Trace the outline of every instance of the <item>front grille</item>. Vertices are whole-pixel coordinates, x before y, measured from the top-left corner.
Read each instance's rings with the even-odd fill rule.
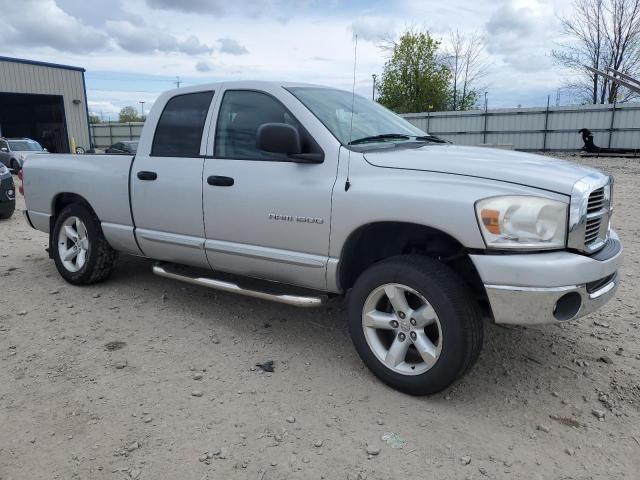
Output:
[[[609,208],[610,198],[609,191],[605,191],[605,188],[609,189],[610,185],[595,189],[589,195],[587,205],[585,232],[584,240],[584,244],[587,249],[591,247],[596,247],[606,240],[608,236]]]
[[[593,213],[598,211],[602,209],[604,204],[605,199],[605,195],[604,186],[593,191],[589,196],[587,208],[587,213]]]
[[[585,244],[589,244],[598,239],[601,225],[601,218],[595,218],[587,221],[585,232]]]
[[[569,226],[567,240],[567,247],[591,255],[604,247],[609,237],[610,216],[612,212],[611,208],[613,177],[595,172],[577,181],[573,186],[569,210]]]

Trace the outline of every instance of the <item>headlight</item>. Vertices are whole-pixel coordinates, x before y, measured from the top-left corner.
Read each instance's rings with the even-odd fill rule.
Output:
[[[530,196],[503,196],[484,199],[476,202],[476,212],[481,231],[488,248],[501,249],[551,249],[564,248],[566,244],[567,215],[568,205],[559,201]]]
[[[7,167],[3,164],[0,164],[0,175],[4,175],[8,173],[9,173],[9,171]]]

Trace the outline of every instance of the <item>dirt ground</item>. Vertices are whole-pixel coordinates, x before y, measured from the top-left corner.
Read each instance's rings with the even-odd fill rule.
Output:
[[[464,379],[439,396],[413,398],[387,388],[369,373],[352,348],[344,320],[346,314],[340,301],[320,310],[298,309],[196,287],[156,277],[151,272],[152,261],[129,257],[122,258],[112,278],[104,284],[83,288],[69,286],[59,276],[45,252],[47,235],[30,229],[18,210],[10,221],[0,222],[0,479],[289,479],[388,479],[395,478],[462,479],[639,479],[640,471],[640,304],[638,160],[596,159],[587,161],[616,175],[614,223],[626,248],[620,292],[601,312],[568,324],[529,328],[486,325],[485,345],[477,365]],[[263,374],[254,364],[273,359],[276,372]],[[398,435],[395,445],[382,439],[386,432]]]

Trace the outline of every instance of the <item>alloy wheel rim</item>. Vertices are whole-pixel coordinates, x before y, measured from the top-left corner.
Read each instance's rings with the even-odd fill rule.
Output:
[[[86,263],[90,247],[85,224],[81,219],[75,216],[71,216],[64,221],[60,229],[58,237],[58,249],[59,257],[66,270],[74,273],[80,271]]]
[[[362,326],[365,338],[371,350],[380,362],[394,372],[404,375],[419,375],[433,368],[440,356],[442,348],[442,330],[439,318],[432,306],[420,293],[408,286],[396,283],[390,283],[379,286],[370,293],[364,304],[362,312]]]

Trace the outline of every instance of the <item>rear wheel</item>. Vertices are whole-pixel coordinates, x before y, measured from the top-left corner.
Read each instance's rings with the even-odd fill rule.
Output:
[[[52,253],[58,271],[65,280],[76,285],[84,285],[103,281],[111,274],[117,259],[117,251],[113,250],[104,237],[99,221],[95,214],[86,206],[78,204],[73,204],[64,208],[56,220],[52,234]]]
[[[466,286],[450,268],[434,259],[415,255],[391,257],[372,266],[359,277],[349,297],[349,329],[355,348],[370,370],[385,383],[403,392],[416,395],[432,394],[443,390],[470,369],[477,359],[483,342],[483,325],[479,307]]]

